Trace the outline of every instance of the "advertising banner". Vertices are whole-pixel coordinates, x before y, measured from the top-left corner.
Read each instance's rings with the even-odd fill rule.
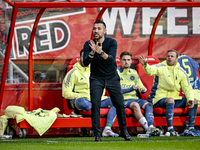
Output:
[[[74,57],[78,57],[80,51],[83,47],[85,41],[91,38],[93,24],[101,8],[47,8],[44,13],[37,28],[34,43],[34,50],[33,54],[35,59],[70,59]],[[199,48],[200,32],[200,7],[190,8],[177,8],[171,7],[166,9],[158,24],[155,35],[153,49],[153,55],[159,58],[166,58],[166,51],[170,49],[175,49],[181,54],[185,54],[193,58],[200,58]],[[118,51],[117,55],[119,56],[122,51],[129,51],[133,54],[133,58],[138,58],[141,54],[148,55],[148,51],[149,39],[154,21],[161,8],[108,8],[103,15],[102,20],[107,24],[107,36],[117,39],[118,45]],[[17,20],[14,34],[12,52],[12,59],[27,59],[29,49],[30,37],[35,18],[39,11],[39,8],[28,8],[26,9],[19,9],[17,16]]]

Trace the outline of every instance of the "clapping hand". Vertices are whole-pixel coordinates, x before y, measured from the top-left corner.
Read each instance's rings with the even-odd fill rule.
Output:
[[[90,40],[90,44],[89,45],[91,48],[93,52],[93,55],[96,51],[96,53],[101,54],[102,50],[102,43],[95,42],[97,43],[95,44],[93,40]]]
[[[93,40],[90,40],[90,44],[89,45],[91,48],[93,52],[93,55],[96,51],[96,45]]]

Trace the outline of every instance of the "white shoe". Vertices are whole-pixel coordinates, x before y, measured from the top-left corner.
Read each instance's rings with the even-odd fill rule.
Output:
[[[153,136],[159,136],[161,134],[161,130],[153,126],[150,126],[147,131],[146,134],[149,134]]]
[[[181,136],[177,133],[179,132],[176,132],[173,128],[168,131],[170,134],[170,136]]]
[[[104,129],[102,135],[104,137],[118,137],[120,135],[116,133],[115,133],[110,129]]]

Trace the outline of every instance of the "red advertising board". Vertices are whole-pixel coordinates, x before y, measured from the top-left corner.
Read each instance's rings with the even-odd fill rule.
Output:
[[[83,47],[85,41],[90,39],[92,31],[92,26],[101,8],[48,8],[43,15],[37,29],[34,43],[34,59],[70,59],[79,56],[79,52]],[[200,58],[200,55],[198,51],[200,35],[200,25],[199,21],[200,17],[200,7],[190,8],[179,8],[169,7],[165,11],[160,20],[156,30],[153,51],[153,55],[159,58],[165,58],[167,49],[175,49],[181,54],[186,54],[193,58]],[[118,56],[123,51],[129,51],[133,54],[133,58],[138,58],[138,56],[142,54],[147,55],[148,51],[149,39],[154,21],[161,8],[141,8],[108,8],[103,15],[102,20],[107,24],[107,36],[115,38],[118,43]],[[13,54],[12,59],[28,59],[28,51],[30,36],[35,17],[39,10],[31,8],[29,9],[19,9],[17,17],[17,21],[14,33],[13,49],[12,54]]]

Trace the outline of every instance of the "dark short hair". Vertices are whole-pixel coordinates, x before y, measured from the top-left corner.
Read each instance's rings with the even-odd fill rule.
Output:
[[[171,49],[167,51],[167,53],[171,52],[175,52],[176,54],[177,59],[179,55],[179,54],[176,50],[172,49]]]
[[[98,24],[99,23],[103,24],[103,25],[106,29],[106,25],[102,20],[98,20],[94,22],[94,24]]]
[[[80,52],[80,56],[81,58],[81,54],[84,52],[83,48]]]
[[[128,55],[131,56],[132,59],[132,54],[129,52],[127,51],[125,51],[120,54],[120,60],[124,55]]]

